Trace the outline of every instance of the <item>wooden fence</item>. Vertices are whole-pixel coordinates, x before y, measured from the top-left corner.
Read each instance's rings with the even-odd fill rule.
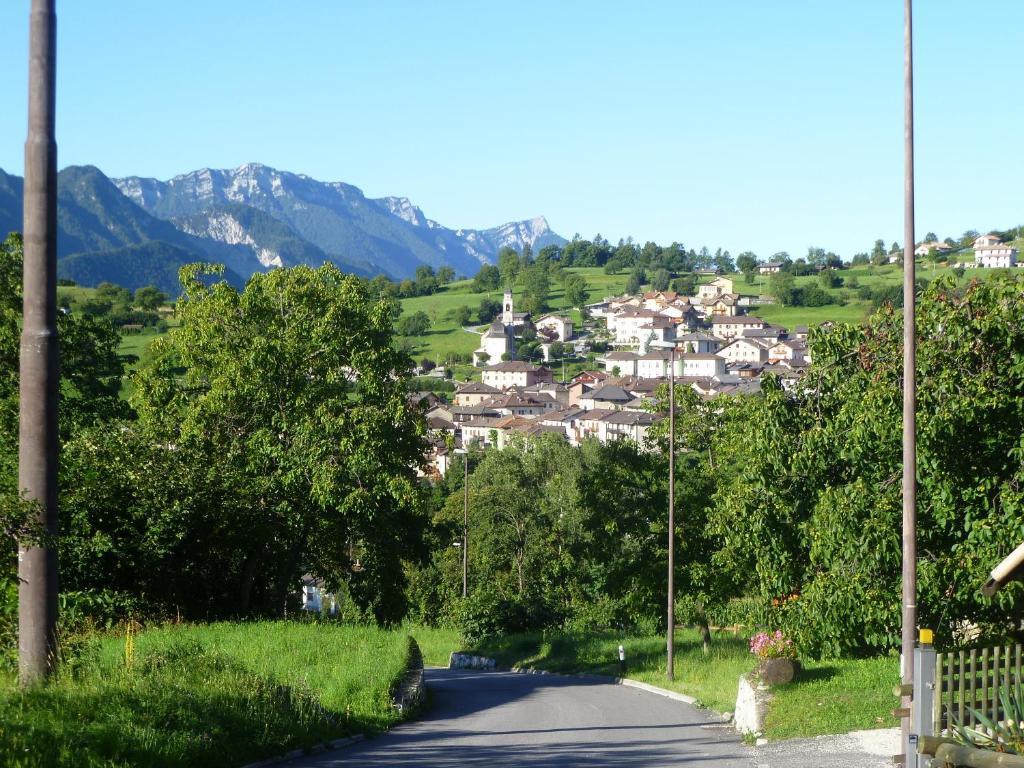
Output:
[[[1019,683],[1024,684],[1022,677],[1022,644],[977,649],[936,653],[935,696],[933,706],[933,733],[939,735],[957,723],[973,726],[978,723],[976,712],[996,721],[1004,719],[1000,697],[1000,688],[1007,690]]]

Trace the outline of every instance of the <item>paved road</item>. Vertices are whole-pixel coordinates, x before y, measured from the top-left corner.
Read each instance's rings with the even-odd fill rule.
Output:
[[[673,766],[693,766],[701,768],[754,768],[753,749],[743,746],[730,727],[716,725],[711,714],[653,694],[626,687],[556,676],[432,669],[426,672],[431,701],[425,717],[368,741],[289,764],[306,768],[334,766],[365,766],[369,768],[500,768],[507,766],[546,768],[581,766],[601,768],[657,768]]]

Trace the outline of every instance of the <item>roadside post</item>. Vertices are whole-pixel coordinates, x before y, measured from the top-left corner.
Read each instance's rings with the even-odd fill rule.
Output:
[[[904,758],[903,765],[907,768],[926,768],[930,763],[930,758],[918,753],[918,746],[923,738],[935,736],[933,716],[936,699],[936,652],[933,646],[933,632],[929,629],[920,629],[919,641],[913,652],[913,683],[897,686],[893,691],[895,695],[910,699],[909,713],[906,708],[894,710],[893,714],[898,717],[909,719],[910,728],[906,736],[902,741],[903,755],[899,756]]]
[[[619,664],[619,668],[620,674],[624,675],[626,672],[626,668],[625,653],[624,646],[620,644],[618,647]]]

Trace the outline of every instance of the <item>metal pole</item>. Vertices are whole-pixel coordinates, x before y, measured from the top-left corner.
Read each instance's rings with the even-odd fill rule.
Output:
[[[23,319],[20,354],[19,470],[18,485],[26,500],[37,504],[39,524],[50,537],[57,535],[57,468],[58,440],[57,423],[58,369],[56,323],[56,183],[55,100],[55,0],[32,0],[30,17],[28,137],[25,145]],[[51,538],[40,542],[21,542],[18,557],[19,595],[19,678],[24,686],[40,681],[52,673],[56,661],[57,561]]]
[[[463,574],[462,595],[463,598],[467,597],[468,591],[468,520],[469,488],[468,484],[469,476],[468,468],[469,462],[469,453],[467,447],[467,451],[464,455],[464,466],[465,470],[464,481],[464,515],[462,557]]]
[[[904,99],[905,117],[904,236],[905,240],[903,296],[904,300],[903,377],[902,570],[902,682],[909,685],[914,679],[914,655],[917,616],[916,595],[916,394],[915,367],[916,363],[915,304],[915,236],[913,114],[912,1],[904,0],[905,23]],[[909,748],[910,718],[904,718],[902,722],[903,746]],[[904,697],[903,708],[911,705],[910,697]],[[911,763],[908,751],[906,766]]]
[[[675,437],[675,348],[670,349],[670,370],[669,374],[670,386],[670,405],[669,412],[670,422],[669,445],[668,555],[667,645],[667,677],[670,681],[674,680],[674,471]]]

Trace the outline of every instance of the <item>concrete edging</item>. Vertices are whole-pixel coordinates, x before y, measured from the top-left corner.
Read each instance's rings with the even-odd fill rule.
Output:
[[[241,768],[265,768],[283,764],[297,759],[322,753],[328,751],[341,748],[365,740],[366,736],[362,734],[355,735],[317,744],[305,749],[296,749],[282,755],[246,764]]]
[[[559,673],[536,669],[531,667],[519,667],[513,666],[509,671],[525,674],[538,674],[581,679],[635,688],[683,703],[710,711],[715,711],[703,706],[698,699],[687,695],[631,679],[590,673]]]

